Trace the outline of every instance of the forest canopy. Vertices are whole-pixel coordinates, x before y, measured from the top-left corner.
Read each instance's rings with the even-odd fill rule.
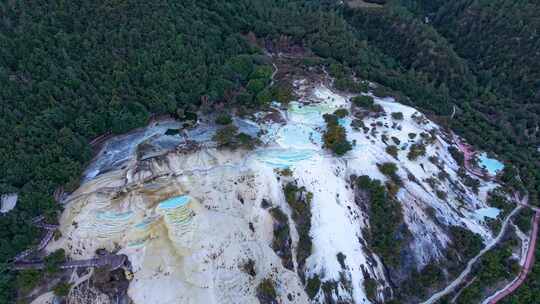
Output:
[[[223,104],[250,107],[260,106],[279,93],[265,91],[270,71],[263,47],[277,52],[282,41],[309,49],[329,66],[344,67],[359,78],[378,83],[379,93],[391,95],[432,115],[480,148],[492,151],[515,166],[531,195],[531,202],[537,203],[540,190],[540,159],[537,149],[540,144],[538,128],[540,111],[539,40],[538,36],[540,4],[532,0],[458,1],[438,1],[416,0],[386,1],[386,5],[369,9],[351,8],[336,1],[296,1],[242,0],[233,2],[204,0],[192,1],[142,0],[99,1],[3,1],[0,7],[0,193],[19,193],[19,202],[13,211],[0,217],[0,303],[9,303],[14,297],[14,275],[3,266],[18,253],[38,241],[41,232],[27,222],[41,213],[53,221],[61,208],[53,199],[54,190],[62,186],[67,192],[76,188],[82,171],[93,155],[90,140],[108,132],[118,134],[145,125],[152,115],[167,114],[183,119],[184,113]],[[346,86],[349,79],[340,76],[340,84]],[[447,119],[451,112],[457,110],[454,120]],[[257,44],[250,37],[265,42]]]

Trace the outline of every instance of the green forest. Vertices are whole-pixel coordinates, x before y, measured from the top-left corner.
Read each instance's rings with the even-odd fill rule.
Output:
[[[385,5],[362,8],[336,1],[239,0],[230,2],[224,1],[121,0],[71,1],[2,1],[0,8],[0,193],[18,193],[19,199],[16,209],[0,217],[0,303],[13,303],[16,295],[16,274],[7,270],[7,263],[18,253],[39,241],[42,232],[28,223],[35,215],[46,214],[49,222],[54,221],[61,210],[52,195],[60,185],[67,191],[75,189],[82,171],[92,157],[91,139],[108,132],[118,134],[145,125],[153,115],[168,114],[183,119],[185,111],[211,110],[221,103],[253,109],[269,99],[269,92],[264,92],[264,67],[268,64],[262,45],[256,46],[251,37],[275,46],[286,37],[289,44],[306,48],[323,59],[323,64],[338,64],[346,67],[358,77],[381,84],[378,94],[388,94],[429,114],[441,124],[451,128],[477,147],[497,154],[503,160],[516,166],[502,178],[519,189],[525,187],[533,204],[539,204],[540,182],[540,51],[540,2],[533,0],[460,0],[450,1],[406,0],[374,1]],[[507,303],[526,303],[539,293],[540,270],[537,265],[532,276]],[[518,173],[522,182],[515,182]]]

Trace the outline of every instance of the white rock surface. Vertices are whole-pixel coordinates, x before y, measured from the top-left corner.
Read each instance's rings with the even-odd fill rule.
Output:
[[[313,194],[311,235],[313,242],[313,251],[307,262],[308,274],[319,274],[322,281],[340,281],[340,272],[344,271],[352,283],[352,293],[340,285],[339,296],[357,303],[369,303],[363,287],[364,271],[381,282],[378,291],[381,298],[383,288],[389,286],[378,257],[365,251],[362,229],[370,227],[367,215],[354,203],[354,192],[348,182],[351,175],[368,175],[373,179],[386,180],[377,167],[377,163],[396,162],[404,186],[396,195],[402,206],[405,222],[412,233],[412,245],[419,268],[440,257],[450,240],[438,222],[448,225],[460,225],[480,234],[487,242],[493,237],[489,229],[475,215],[475,209],[486,208],[485,193],[498,185],[482,180],[480,196],[475,194],[463,184],[457,174],[458,166],[446,149],[449,145],[439,127],[412,108],[397,103],[390,99],[376,99],[388,115],[364,118],[364,123],[370,131],[352,130],[350,117],[340,121],[348,131],[348,139],[355,142],[354,149],[340,159],[322,149],[321,138],[325,125],[322,114],[334,112],[338,108],[350,108],[348,97],[334,93],[322,84],[311,90],[304,85],[299,89],[305,93],[299,102],[291,103],[286,111],[280,109],[286,116],[286,124],[260,122],[259,126],[267,132],[262,138],[266,145],[254,151],[205,149],[186,154],[171,152],[164,156],[140,162],[136,160],[135,148],[121,149],[122,165],[99,175],[87,174],[85,181],[70,197],[61,221],[62,238],[50,244],[48,250],[64,247],[74,259],[93,257],[96,248],[105,248],[127,254],[133,265],[134,275],[128,293],[134,303],[256,303],[256,287],[261,280],[270,277],[275,281],[280,303],[309,303],[308,299],[297,273],[283,267],[280,259],[270,246],[272,242],[273,221],[267,210],[260,207],[264,198],[291,215],[283,194],[283,179],[279,179],[275,169],[290,167],[295,180]],[[407,160],[408,146],[420,139],[420,133],[435,134],[434,142],[426,147],[426,155],[414,161]],[[190,201],[185,207],[165,212],[157,206],[162,200],[181,195],[190,196]],[[383,133],[392,145],[391,136],[401,141],[397,160],[386,153]],[[256,276],[252,277],[243,271],[241,266],[250,259],[255,261]],[[346,270],[342,269],[336,257],[341,251],[346,257]],[[392,120],[391,112],[403,112],[404,120]],[[442,167],[448,176],[447,180],[436,178]],[[438,179],[437,190],[430,185],[428,178]],[[439,167],[427,160],[431,156],[438,157]],[[298,239],[295,227],[291,225],[293,243]],[[438,189],[448,196],[443,200],[435,194]],[[115,163],[113,155],[108,154],[107,164]],[[91,172],[100,172],[98,164],[93,164]],[[409,181],[408,175],[413,175],[418,182]],[[415,139],[409,139],[409,133],[417,134]],[[149,130],[147,134],[162,134]],[[322,301],[321,294],[315,300]]]

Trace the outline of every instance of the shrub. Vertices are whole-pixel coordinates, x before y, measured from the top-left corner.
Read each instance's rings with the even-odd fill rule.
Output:
[[[398,150],[397,146],[393,145],[391,145],[386,147],[386,152],[392,156],[397,159],[398,157]]]
[[[390,162],[386,162],[378,166],[380,171],[385,175],[389,177],[396,175],[398,169],[395,163]]]
[[[251,104],[253,100],[253,95],[248,92],[241,92],[237,94],[235,98],[236,102],[242,105],[251,105]]]
[[[291,249],[291,242],[290,229],[287,215],[278,207],[275,207],[270,210],[270,213],[274,219],[272,248],[281,259],[283,266],[288,269],[293,270],[294,268]]]
[[[447,198],[447,193],[441,190],[436,190],[436,194],[438,198],[442,200],[446,200]]]
[[[228,125],[216,131],[212,139],[217,142],[219,146],[231,146],[235,141],[236,136],[238,131],[237,127],[233,125]]]
[[[368,109],[372,112],[377,113],[382,113],[384,112],[384,108],[379,104],[374,104]]]
[[[272,94],[270,90],[269,89],[265,89],[261,91],[256,95],[256,98],[255,98],[258,105],[262,105],[269,104],[272,100]]]
[[[338,118],[343,118],[349,115],[349,113],[347,109],[342,108],[337,110],[333,113]]]
[[[458,164],[460,166],[464,166],[464,155],[459,149],[454,146],[449,146],[448,149],[448,151],[454,159]]]
[[[298,241],[296,254],[298,266],[298,272],[303,284],[304,282],[304,267],[306,259],[311,255],[312,247],[312,240],[310,235],[311,225],[311,204],[313,196],[312,192],[307,192],[304,187],[298,188],[294,183],[288,183],[284,188],[284,195],[289,206],[290,206],[292,213],[292,218],[295,223],[295,226],[298,233]]]
[[[377,298],[377,282],[376,280],[371,278],[372,277],[367,277],[363,282],[364,288],[366,292],[366,295],[369,300],[373,302],[375,302]]]
[[[312,299],[319,293],[320,288],[321,284],[320,280],[319,275],[315,274],[314,276],[309,278],[306,287],[306,292],[309,298]]]
[[[58,273],[60,270],[60,265],[64,262],[65,262],[66,258],[64,249],[59,249],[44,258],[45,267],[45,271],[50,274]]]
[[[253,277],[256,275],[255,266],[255,262],[254,260],[250,258],[243,264],[241,268],[243,272],[244,272]]]
[[[374,101],[373,97],[364,95],[359,95],[361,96],[356,96],[352,98],[351,99],[352,103],[357,106],[359,107],[363,107],[364,108],[369,109],[374,105]]]
[[[275,284],[273,280],[270,278],[266,278],[261,281],[257,287],[257,292],[256,290],[257,296],[258,298],[261,303],[266,304],[275,303],[275,298],[276,300],[277,294],[275,288]]]
[[[293,173],[291,169],[289,168],[285,168],[283,169],[278,171],[278,173],[282,176],[288,176],[286,177],[292,176]]]
[[[286,104],[292,100],[294,99],[293,89],[288,85],[283,84],[279,84],[277,85],[273,85],[270,89],[270,91],[272,95],[272,99]]]
[[[256,95],[264,89],[266,85],[266,81],[263,79],[251,79],[246,86],[247,91],[254,95]]]
[[[218,116],[215,121],[218,124],[223,125],[227,125],[232,123],[232,119],[230,115],[226,114],[222,114]]]
[[[338,117],[336,115],[332,114],[324,114],[323,117],[327,125],[331,125],[332,126],[334,125],[338,125]]]
[[[271,76],[273,71],[273,67],[269,65],[258,65],[260,66],[256,66],[254,70],[250,76],[248,76],[252,79],[270,79]]]
[[[231,124],[225,126],[218,130],[216,132],[212,138],[218,145],[220,147],[224,147],[235,148],[239,146],[247,149],[251,149],[259,143],[258,138],[253,138],[247,134],[243,133],[238,133],[238,128]]]
[[[450,234],[452,237],[453,242],[453,246],[460,252],[463,258],[469,259],[476,255],[483,247],[483,243],[482,239],[479,235],[464,228],[459,226],[450,226]]]
[[[348,76],[344,76],[336,79],[335,80],[334,84],[335,88],[342,91],[346,91],[355,93],[359,93],[366,92],[368,88],[366,84],[362,82],[363,83],[358,83],[352,78]]]
[[[60,297],[64,297],[68,295],[72,285],[66,282],[62,282],[58,284],[53,288],[53,291],[55,295]]]
[[[404,117],[402,112],[395,112],[391,113],[391,115],[392,119],[397,120],[403,120]]]
[[[426,152],[425,145],[422,143],[416,143],[412,145],[411,146],[409,152],[407,156],[409,160],[413,161],[417,159],[418,157],[423,156],[424,156]]]
[[[23,293],[27,293],[31,291],[40,282],[42,275],[40,271],[32,269],[28,269],[30,270],[24,270],[19,272],[17,276],[16,282],[17,288],[23,292]]]
[[[327,129],[323,135],[324,143],[324,147],[333,151],[334,154],[340,156],[345,154],[352,149],[351,143],[347,140],[346,135],[346,130],[341,126],[332,122],[327,124]]]
[[[238,143],[238,145],[246,149],[253,149],[259,142],[259,140],[250,136],[247,134],[243,133],[239,133],[236,137],[236,139]]]
[[[336,256],[337,259],[342,269],[345,270],[346,268],[345,262],[346,256],[346,255],[341,252],[339,252]]]
[[[351,127],[356,130],[364,129],[365,127],[365,126],[364,122],[360,119],[354,119],[351,123]]]

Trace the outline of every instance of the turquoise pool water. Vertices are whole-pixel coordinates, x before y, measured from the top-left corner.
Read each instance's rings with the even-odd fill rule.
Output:
[[[333,113],[336,108],[326,103],[303,105],[297,102],[291,102],[289,105],[288,114],[290,119],[294,122],[298,122],[310,125],[319,126],[324,126],[325,122],[322,114]]]
[[[483,208],[476,210],[475,211],[475,217],[480,220],[484,220],[486,217],[492,219],[496,219],[500,213],[501,211],[500,209],[492,207],[487,207],[489,208]]]
[[[134,226],[134,227],[138,229],[145,230],[152,224],[157,220],[154,218],[145,218],[144,220],[139,223]]]
[[[338,120],[338,124],[347,129],[349,126],[350,128],[351,123],[351,119],[349,117],[345,117],[343,118],[339,118]]]
[[[495,159],[489,158],[486,153],[481,153],[479,157],[479,163],[480,167],[485,168],[488,172],[491,175],[495,175],[504,169],[504,164],[499,161]]]
[[[179,196],[173,197],[159,203],[158,208],[161,209],[172,209],[186,205],[189,201],[191,197],[184,195]]]
[[[99,220],[104,221],[125,221],[129,219],[130,219],[133,214],[134,213],[130,211],[126,212],[118,212],[104,211],[96,214],[96,218]]]
[[[315,148],[322,145],[322,137],[320,133],[316,131],[312,128],[301,124],[295,124],[293,125],[286,125],[279,129],[277,133],[277,142],[284,148]]]
[[[275,168],[282,169],[290,167],[298,162],[312,158],[316,152],[314,150],[306,149],[269,149],[257,152],[257,159]]]

